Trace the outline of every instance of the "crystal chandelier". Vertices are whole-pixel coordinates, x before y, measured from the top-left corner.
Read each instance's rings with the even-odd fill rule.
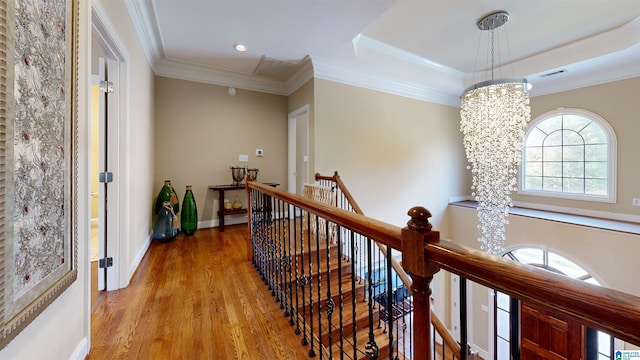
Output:
[[[478,29],[491,31],[491,79],[476,84],[466,89],[461,98],[461,129],[466,154],[472,174],[472,193],[478,204],[478,213],[481,249],[492,254],[500,254],[504,251],[506,218],[512,205],[511,193],[517,190],[517,169],[521,161],[521,152],[525,130],[530,117],[529,97],[528,92],[530,86],[525,78],[510,78],[494,79],[495,43],[495,29],[507,22],[508,12],[496,12],[481,18],[477,23]]]

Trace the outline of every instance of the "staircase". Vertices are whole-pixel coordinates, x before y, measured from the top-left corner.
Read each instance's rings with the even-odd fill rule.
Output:
[[[253,243],[253,263],[291,324],[303,345],[309,347],[308,356],[332,359],[411,359],[413,352],[413,303],[410,291],[412,281],[389,249],[357,233],[339,227],[293,204],[256,193],[251,198],[250,220]],[[319,183],[305,185],[303,197],[320,204],[362,214],[361,210],[336,173],[331,177],[315,176]],[[435,349],[432,359],[474,359],[470,351],[461,358],[461,348],[435,314],[431,312],[432,324],[429,336]]]
[[[285,204],[262,202],[270,200],[258,198],[258,202],[252,205],[253,263],[291,324],[294,332],[300,336],[301,344],[309,347],[308,356],[332,359],[410,358],[411,342],[406,333],[412,330],[407,324],[411,319],[412,306],[409,294],[398,277],[388,270],[390,266],[387,259],[374,242],[361,236],[340,229],[317,218],[313,215]],[[388,282],[393,285],[391,295],[386,292]],[[387,303],[393,304],[392,309],[386,307]]]

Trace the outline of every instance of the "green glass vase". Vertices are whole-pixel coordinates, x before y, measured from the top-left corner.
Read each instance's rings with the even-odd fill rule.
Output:
[[[181,227],[182,231],[186,236],[190,236],[194,234],[197,228],[198,217],[197,212],[197,208],[194,196],[192,192],[192,186],[188,185],[183,199],[181,217]]]
[[[174,189],[171,184],[171,180],[165,180],[162,188],[159,193],[158,197],[156,199],[154,210],[154,214],[157,215],[163,207],[163,203],[166,201],[170,202],[170,203],[173,208],[174,215],[179,212],[179,202],[178,197]]]

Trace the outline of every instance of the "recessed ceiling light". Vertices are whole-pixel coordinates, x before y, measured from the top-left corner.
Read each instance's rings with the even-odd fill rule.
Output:
[[[235,44],[234,47],[234,49],[240,52],[244,52],[248,49],[247,48],[245,45],[241,44]]]

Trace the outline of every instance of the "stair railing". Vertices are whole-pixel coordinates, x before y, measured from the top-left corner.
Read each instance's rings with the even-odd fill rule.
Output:
[[[411,358],[412,331],[411,318],[412,303],[407,299],[409,293],[391,273],[391,248],[387,247],[387,257],[382,255],[369,236],[334,222],[316,211],[319,206],[333,210],[342,210],[333,206],[285,192],[272,193],[264,192],[262,184],[248,183],[249,220],[252,243],[252,261],[273,296],[283,310],[295,332],[301,336],[301,344],[309,347],[309,357],[358,359],[369,358]]]
[[[315,179],[320,185],[335,188],[335,204],[342,209],[363,215],[364,213],[340,177],[336,170],[332,176],[326,176],[316,173]],[[442,349],[441,354],[444,359],[448,351],[451,355],[450,359],[461,359],[461,347],[449,330],[439,318],[436,313],[432,311],[431,314],[433,333],[432,338],[434,341],[433,346],[436,347],[436,340],[438,335],[442,342],[441,345]],[[391,257],[391,266],[406,288],[412,293],[412,280],[402,267],[395,257]],[[375,242],[382,254],[387,254],[387,248],[383,243]]]
[[[249,229],[252,242],[252,260],[295,327],[296,333],[302,333],[310,347],[310,355],[337,359],[347,353],[346,358],[399,358],[402,345],[397,341],[407,320],[412,331],[410,354],[402,353],[405,358],[430,359],[433,351],[429,330],[431,322],[430,283],[434,274],[443,269],[517,299],[572,319],[592,329],[604,332],[618,339],[636,346],[640,344],[640,297],[611,289],[600,287],[530,266],[491,255],[439,238],[439,232],[431,230],[429,210],[419,207],[409,210],[410,219],[405,227],[401,228],[339,208],[328,206],[256,182],[248,182],[249,210]],[[374,329],[376,304],[372,301],[376,295],[371,285],[366,288],[367,313],[364,340],[339,324],[335,326],[332,322],[333,311],[338,307],[347,306],[348,301],[342,301],[343,289],[330,294],[331,285],[322,282],[322,275],[304,269],[327,269],[333,257],[317,253],[312,257],[296,248],[295,235],[302,231],[296,227],[298,210],[304,215],[312,214],[339,228],[336,235],[341,237],[345,229],[351,238],[360,237],[380,242],[388,248],[402,252],[402,264],[412,279],[412,305],[414,310],[409,318],[394,322],[394,316],[389,317],[387,344],[383,344]],[[335,260],[339,268],[355,270],[355,260],[343,263],[344,251],[353,251],[357,242],[340,240]],[[309,236],[301,245],[323,251],[322,242]],[[370,270],[365,280],[369,285],[375,281]],[[386,302],[390,305],[394,300],[388,291]],[[365,245],[367,254],[371,254],[371,245]],[[306,312],[313,314],[305,324]],[[363,329],[354,322],[353,330]],[[357,254],[352,252],[348,255],[355,259]],[[324,275],[332,282],[330,272]],[[326,290],[328,297],[319,297]],[[389,271],[385,281],[391,281]],[[353,287],[357,284],[352,280],[349,284]]]

